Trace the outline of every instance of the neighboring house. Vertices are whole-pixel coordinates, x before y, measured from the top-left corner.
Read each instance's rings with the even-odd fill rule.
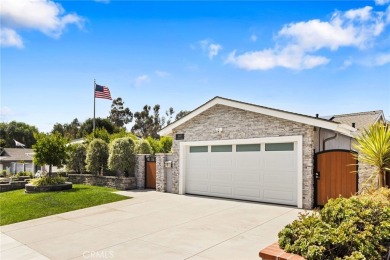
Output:
[[[33,171],[34,167],[33,166],[33,149],[17,148],[3,148],[0,155],[0,170],[4,170],[9,169],[10,171],[14,169],[16,163],[17,164],[22,163],[26,164],[28,172],[29,171]],[[23,171],[27,169],[22,169]]]
[[[315,203],[314,179],[313,175],[315,171],[315,154],[327,150],[341,149],[349,151],[353,141],[353,137],[357,129],[351,126],[353,122],[358,126],[363,122],[368,125],[378,119],[374,116],[362,119],[358,116],[351,121],[347,120],[347,115],[334,116],[331,120],[256,105],[219,97],[215,97],[179,120],[174,122],[161,130],[160,136],[173,136],[172,175],[168,180],[172,183],[157,183],[157,186],[169,186],[172,193],[185,194],[185,193],[292,205],[300,208],[311,209]],[[359,178],[359,185],[363,182]]]

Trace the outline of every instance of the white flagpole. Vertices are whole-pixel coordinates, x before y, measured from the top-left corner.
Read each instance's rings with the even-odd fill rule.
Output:
[[[95,132],[95,98],[96,100],[95,95],[96,85],[96,81],[94,78],[94,89],[93,93],[94,97],[94,107],[93,122],[93,135]]]

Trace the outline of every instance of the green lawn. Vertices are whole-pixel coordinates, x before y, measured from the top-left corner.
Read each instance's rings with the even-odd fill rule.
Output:
[[[30,194],[26,194],[23,189],[0,193],[0,225],[4,225],[32,219],[70,211],[108,203],[128,199],[128,197],[112,193],[115,189],[93,186],[74,184],[72,190],[53,192],[49,192]]]

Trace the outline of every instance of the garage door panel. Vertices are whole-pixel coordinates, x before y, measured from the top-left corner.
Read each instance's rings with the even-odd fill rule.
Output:
[[[264,157],[264,168],[267,169],[296,169],[296,160],[293,152],[266,152],[265,156]]]
[[[263,183],[264,185],[281,186],[289,185],[290,186],[296,183],[296,178],[294,175],[295,171],[278,171],[274,170],[276,171],[268,171],[264,174],[263,179]]]
[[[190,183],[192,184],[187,184],[186,187],[188,192],[191,193],[197,194],[198,193],[208,193],[208,186],[207,184],[197,183]]]
[[[241,199],[293,205],[297,205],[297,189],[298,183],[297,151],[267,151],[263,150],[251,151],[237,150],[237,146],[232,144],[233,149],[224,152],[213,150],[209,148],[209,152],[197,153],[187,153],[185,178],[186,186],[185,188],[187,193],[220,197]],[[261,148],[265,145],[261,143]],[[209,146],[214,147],[211,143]]]
[[[287,204],[290,204],[296,200],[294,195],[295,195],[293,191],[280,190],[270,189],[264,189],[264,199],[266,200],[270,200],[275,201],[273,200],[282,201]]]
[[[234,195],[236,195],[240,197],[252,198],[256,198],[261,199],[262,192],[257,188],[235,188],[234,191]]]
[[[233,195],[232,192],[232,187],[228,186],[214,185],[210,185],[210,192],[216,195],[225,195],[229,196]]]
[[[209,180],[212,182],[224,182],[231,183],[233,179],[233,177],[232,173],[223,172],[225,173],[215,172],[211,171],[209,176]]]
[[[253,171],[252,172],[246,171],[247,172],[235,173],[233,176],[233,181],[234,183],[243,184],[245,185],[249,183],[249,184],[252,183],[256,185],[261,182],[262,178],[262,174],[261,176],[257,170],[257,172]]]

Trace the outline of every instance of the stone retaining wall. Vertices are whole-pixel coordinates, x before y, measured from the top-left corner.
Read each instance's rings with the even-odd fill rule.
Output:
[[[97,186],[101,186],[113,188],[120,190],[127,190],[136,189],[137,187],[136,182],[136,178],[134,177],[126,177],[104,176],[99,176],[88,174],[68,174],[68,181],[72,182],[74,184],[84,184]]]
[[[14,181],[4,184],[0,184],[0,192],[4,192],[19,189],[24,189],[26,184],[30,183],[26,180],[22,180],[24,181]]]

